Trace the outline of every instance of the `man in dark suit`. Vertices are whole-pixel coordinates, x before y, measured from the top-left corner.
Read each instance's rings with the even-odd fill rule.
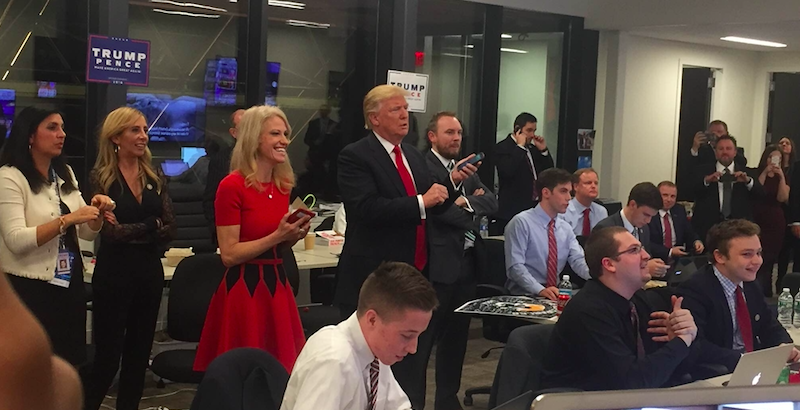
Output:
[[[501,234],[509,221],[521,211],[533,208],[538,202],[536,195],[535,183],[540,173],[547,169],[554,167],[553,159],[549,154],[544,138],[535,134],[537,127],[537,118],[530,113],[520,113],[514,121],[514,131],[505,139],[496,144],[494,152],[493,162],[497,168],[499,188],[498,195],[499,209],[496,215],[496,227],[493,227],[493,234]]]
[[[657,215],[663,204],[660,192],[656,186],[649,182],[643,182],[636,185],[631,189],[627,203],[620,212],[613,214],[601,221],[593,228],[592,232],[611,226],[619,226],[623,227],[642,243],[643,249],[652,255],[652,248],[649,224],[653,216]],[[661,258],[652,258],[647,263],[648,273],[655,278],[663,277],[668,267]]]
[[[704,247],[703,243],[694,231],[687,217],[685,208],[681,205],[676,203],[677,197],[677,187],[672,181],[663,181],[657,185],[662,198],[663,206],[658,212],[657,217],[651,219],[649,226],[652,255],[665,261],[670,259],[689,255],[691,253],[702,254]]]
[[[212,234],[212,240],[214,244],[217,244],[214,203],[218,187],[221,181],[229,174],[232,150],[235,144],[237,126],[241,118],[245,111],[244,109],[238,109],[230,115],[230,123],[229,134],[233,139],[234,143],[230,144],[224,141],[218,141],[208,144],[207,151],[209,158],[207,179],[203,197],[203,207],[205,216]]]
[[[454,201],[453,185],[445,186],[433,182],[424,158],[415,148],[402,142],[408,130],[408,105],[405,99],[406,92],[399,87],[379,84],[364,97],[364,110],[366,127],[373,131],[364,138],[349,145],[342,150],[338,159],[338,180],[347,216],[347,236],[339,262],[335,301],[344,319],[356,310],[360,287],[369,274],[384,261],[406,262],[422,271],[426,267],[428,255],[425,223],[428,216],[445,211]],[[454,170],[451,174],[454,183],[459,184],[478,169],[468,164],[463,170]]]
[[[463,181],[455,188],[457,199],[445,212],[431,216],[427,221],[427,232],[430,239],[428,269],[428,275],[436,292],[439,304],[426,331],[420,335],[416,354],[410,355],[393,367],[394,374],[408,396],[414,408],[420,410],[425,406],[426,371],[431,350],[436,346],[436,387],[434,409],[439,410],[460,409],[460,404],[457,395],[460,388],[461,372],[466,350],[470,320],[469,316],[454,313],[455,309],[475,298],[477,273],[485,261],[483,245],[478,229],[477,219],[497,211],[497,199],[489,188],[484,186],[476,173]],[[433,116],[427,128],[427,136],[432,148],[426,154],[427,165],[435,182],[445,185],[452,185],[450,174],[459,158],[462,138],[462,126],[453,112],[440,112]]]
[[[787,343],[792,343],[792,339],[765,303],[762,290],[754,281],[763,260],[761,256],[760,229],[756,224],[745,220],[735,219],[718,223],[708,231],[707,246],[712,257],[712,263],[697,272],[678,288],[684,299],[684,307],[691,311],[699,330],[698,337],[716,346],[718,352],[733,356],[752,351],[776,346]],[[796,362],[800,356],[797,349],[793,349],[790,359]]]
[[[711,227],[721,221],[731,219],[753,219],[751,201],[763,195],[763,188],[756,178],[749,177],[745,167],[733,160],[736,154],[736,142],[730,135],[723,135],[718,140],[715,147],[716,162],[712,164],[699,164],[695,170],[691,188],[695,193],[695,202],[692,223],[697,233],[703,238]]]
[[[336,134],[338,123],[329,117],[331,111],[329,104],[324,104],[319,107],[319,117],[310,121],[308,125],[304,139],[305,144],[308,146],[308,156],[311,168],[323,167],[326,160],[333,159],[329,157],[329,152],[335,152],[336,138]]]

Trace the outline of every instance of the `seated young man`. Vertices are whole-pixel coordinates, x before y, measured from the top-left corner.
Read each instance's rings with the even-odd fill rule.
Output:
[[[405,355],[416,353],[418,336],[427,328],[433,311],[438,305],[435,291],[429,281],[410,265],[398,262],[389,262],[381,265],[367,278],[360,290],[357,311],[347,319],[335,326],[327,326],[310,337],[296,361],[283,398],[281,410],[365,410],[387,410],[412,409],[409,399],[395,379],[390,366],[402,360]]]
[[[652,312],[649,333],[660,333],[653,339],[664,344],[654,352],[646,352],[642,331],[645,326],[633,300],[634,296],[650,278],[647,266],[649,256],[637,239],[623,227],[609,227],[601,229],[595,229],[586,244],[586,258],[593,280],[588,281],[584,288],[570,300],[556,324],[543,365],[542,388],[577,388],[583,390],[612,390],[661,387],[667,383],[679,367],[690,355],[690,347],[695,339],[697,331],[691,312],[682,308],[682,300],[672,295],[672,313]]]
[[[584,257],[584,250],[580,245],[569,223],[558,215],[565,213],[571,199],[572,175],[563,169],[551,168],[541,173],[536,183],[540,203],[534,208],[523,211],[512,218],[505,230],[505,255],[507,279],[506,287],[513,295],[537,295],[557,301],[560,274],[568,263],[574,272],[583,279],[589,280],[589,272]]]
[[[789,335],[768,308],[761,289],[754,281],[763,261],[761,256],[760,229],[758,225],[743,219],[734,219],[721,222],[711,227],[708,232],[706,245],[712,256],[712,263],[697,272],[680,286],[678,291],[685,299],[685,307],[690,310],[696,319],[702,341],[710,342],[719,354],[738,357],[740,354],[793,342]],[[800,353],[795,347],[790,357],[791,362],[800,360]]]

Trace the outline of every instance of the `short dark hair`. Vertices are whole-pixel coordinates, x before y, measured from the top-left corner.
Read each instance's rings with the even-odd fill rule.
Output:
[[[736,147],[738,146],[735,137],[729,134],[725,134],[717,138],[717,144],[721,141],[726,140],[730,140],[734,145]]]
[[[756,236],[760,234],[760,227],[755,223],[742,219],[733,219],[718,223],[711,227],[707,233],[706,242],[706,248],[711,256],[715,250],[719,250],[721,254],[727,257],[729,250],[729,242],[735,238]]]
[[[630,203],[630,201],[635,201],[638,206],[646,206],[658,210],[663,207],[663,201],[660,192],[656,186],[650,182],[642,182],[635,185],[631,190],[626,205]]]
[[[709,123],[708,128],[709,128],[714,125],[720,125],[724,128],[726,133],[728,133],[728,126],[724,121],[720,120],[714,120]]]
[[[563,184],[572,184],[572,175],[566,170],[558,168],[551,168],[542,172],[538,177],[535,184],[537,194],[541,199],[543,189],[548,188],[546,189],[554,190],[556,186]]]
[[[615,237],[618,233],[628,232],[624,227],[618,226],[611,226],[598,229],[592,232],[585,245],[585,260],[589,269],[590,275],[594,280],[602,276],[602,260],[605,258],[617,258],[619,242]]]
[[[441,118],[446,117],[452,117],[457,119],[456,113],[451,111],[440,111],[433,115],[428,124],[426,130],[426,136],[428,132],[432,132],[436,133],[438,128],[438,123]]]
[[[580,178],[583,174],[590,173],[594,173],[599,176],[599,175],[596,170],[590,167],[586,167],[588,168],[583,168],[576,170],[573,174],[573,183],[576,184],[580,182]]]
[[[514,121],[514,129],[516,133],[516,130],[524,128],[526,124],[531,123],[538,123],[537,118],[533,115],[526,112],[522,112],[516,117]]]
[[[429,312],[434,310],[438,305],[436,293],[430,282],[416,269],[408,264],[400,262],[384,262],[372,273],[367,277],[360,290],[357,311],[357,316],[361,317],[370,309],[374,310],[385,319],[391,320],[394,314],[409,309],[419,310]]]
[[[657,188],[661,188],[663,186],[671,187],[673,188],[677,188],[676,184],[673,182],[668,180],[664,180],[657,185]]]

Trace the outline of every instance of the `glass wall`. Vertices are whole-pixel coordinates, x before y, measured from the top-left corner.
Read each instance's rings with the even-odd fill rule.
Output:
[[[82,182],[86,172],[84,150],[86,139],[92,137],[85,124],[86,108],[85,70],[86,64],[87,8],[85,2],[65,0],[7,0],[0,3],[0,146],[4,142],[15,116],[25,107],[32,105],[47,105],[56,107],[63,113],[67,137],[64,149],[68,161]]]
[[[363,120],[360,113],[363,97],[374,83],[368,72],[374,65],[375,42],[377,19],[377,2],[363,0],[306,0],[302,8],[270,7],[267,30],[268,92],[267,99],[281,107],[289,118],[293,136],[289,149],[290,160],[298,178],[297,195],[313,193],[321,200],[336,201],[338,196],[336,180],[336,159],[341,148],[348,143],[364,135]]]

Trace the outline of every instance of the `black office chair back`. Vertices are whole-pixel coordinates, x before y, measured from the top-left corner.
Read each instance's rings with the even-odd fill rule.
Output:
[[[253,348],[237,348],[224,353],[211,362],[191,404],[191,410],[249,410],[253,409],[274,410],[280,409],[284,393],[289,379],[289,375],[282,364],[268,352]]]
[[[193,342],[199,342],[208,309],[212,298],[223,278],[226,269],[221,260],[220,255],[213,254],[199,254],[183,259],[176,268],[174,276],[170,284],[167,319],[167,331],[171,338],[182,341]]]
[[[486,251],[487,265],[488,265],[486,270],[478,273],[478,283],[482,285],[491,285],[495,287],[504,288],[507,276],[506,271],[504,248],[505,241],[496,239],[488,239],[483,239],[484,246]],[[479,288],[479,298],[481,291]],[[493,294],[487,296],[494,296]]]
[[[169,243],[169,247],[187,248],[192,246],[194,253],[212,253],[216,250],[216,246],[213,242],[210,228],[204,212],[203,202],[204,186],[193,184],[170,183],[169,188],[170,196],[173,202],[173,209],[177,224],[176,237]]]
[[[314,232],[330,230],[334,229],[333,228],[334,221],[335,217],[334,216],[330,216],[323,219],[323,220],[315,229],[314,227]]]
[[[786,274],[782,280],[782,287],[789,288],[792,295],[796,295],[800,288],[800,272],[791,272]],[[782,291],[782,289],[778,289],[778,291]]]
[[[507,342],[497,366],[488,408],[493,408],[498,403],[504,403],[528,391],[535,391],[540,390],[540,383],[544,357],[547,353],[550,340],[555,325],[545,324],[518,327],[510,333]]]

